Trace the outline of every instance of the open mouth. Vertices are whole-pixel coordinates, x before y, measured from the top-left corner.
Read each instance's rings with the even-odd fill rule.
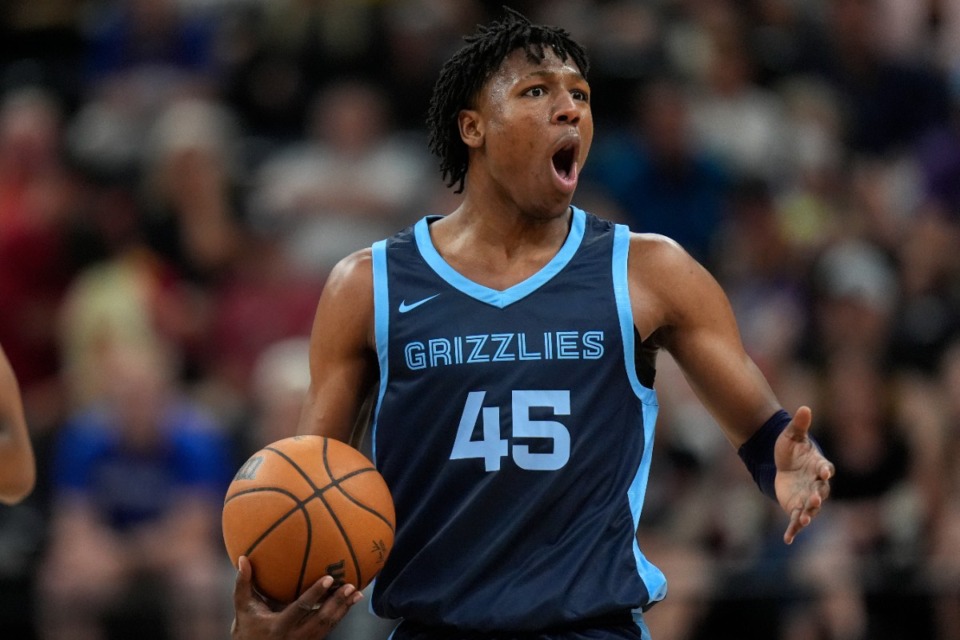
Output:
[[[563,147],[552,156],[552,163],[554,168],[559,176],[564,179],[570,179],[571,175],[575,173],[575,145],[571,143]]]
[[[572,138],[558,148],[551,157],[551,161],[555,177],[564,192],[571,193],[575,188],[577,184],[578,172],[578,163],[577,163],[579,148],[578,140]]]

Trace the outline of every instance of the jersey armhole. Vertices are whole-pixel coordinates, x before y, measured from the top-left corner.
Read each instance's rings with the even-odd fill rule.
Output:
[[[370,437],[372,460],[377,466],[377,422],[381,406],[386,389],[389,372],[389,298],[387,272],[386,239],[372,244],[372,258],[373,280],[375,338],[380,374],[380,380],[377,400],[370,421],[371,432]]]
[[[653,362],[648,346],[640,340],[634,324],[629,294],[628,275],[628,262],[630,242],[630,231],[626,225],[616,224],[614,232],[612,266],[612,277],[619,322],[624,349],[624,357],[627,376],[636,395],[646,404],[658,404],[652,387],[654,376]]]

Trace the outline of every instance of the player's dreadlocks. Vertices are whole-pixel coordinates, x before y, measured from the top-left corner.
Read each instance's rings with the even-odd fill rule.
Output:
[[[523,49],[532,62],[543,62],[547,46],[562,60],[572,59],[585,78],[590,64],[585,50],[562,28],[532,24],[523,14],[504,6],[505,15],[502,21],[478,26],[475,33],[464,38],[466,45],[444,64],[434,87],[427,117],[430,150],[440,158],[440,168],[448,187],[457,184],[457,194],[463,191],[468,162],[467,149],[459,136],[458,115],[461,110],[471,107],[484,83],[498,69],[509,54],[518,49]]]

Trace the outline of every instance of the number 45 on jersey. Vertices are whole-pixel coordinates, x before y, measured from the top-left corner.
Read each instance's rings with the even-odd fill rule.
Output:
[[[509,455],[517,466],[523,469],[538,471],[553,471],[561,468],[568,462],[570,451],[570,434],[566,426],[558,421],[530,419],[530,411],[532,407],[552,409],[556,416],[570,415],[570,390],[514,390],[512,394],[513,438],[534,438],[552,441],[552,452],[531,452],[528,444],[512,443],[501,437],[500,407],[483,407],[486,391],[473,391],[468,394],[460,420],[450,459],[483,459],[486,471],[500,471],[502,458]],[[472,439],[477,421],[481,421],[482,438],[477,440]]]

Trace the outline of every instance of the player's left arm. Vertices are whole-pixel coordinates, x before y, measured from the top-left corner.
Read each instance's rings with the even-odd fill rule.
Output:
[[[733,313],[726,295],[710,273],[674,242],[660,236],[637,234],[632,237],[629,260],[630,295],[636,327],[644,338],[651,336],[674,357],[697,396],[719,424],[728,439],[738,451],[764,492],[775,498],[791,518],[783,539],[790,544],[799,531],[811,523],[829,494],[829,480],[835,469],[808,435],[812,417],[809,407],[800,407],[792,418],[784,411],[763,375],[744,349]]]
[[[4,351],[0,347],[0,502],[10,505],[20,502],[31,492],[35,483],[36,471],[34,455],[24,415],[23,405],[18,382]]]

